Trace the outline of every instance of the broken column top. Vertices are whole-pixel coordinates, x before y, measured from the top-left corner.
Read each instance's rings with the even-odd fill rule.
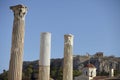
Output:
[[[52,34],[49,32],[43,32],[40,34]]]
[[[75,37],[71,34],[65,34],[64,37],[65,41],[63,42],[66,44],[73,45],[73,37]]]
[[[22,18],[24,19],[24,16],[27,12],[27,7],[21,4],[18,5],[12,6],[10,6],[11,11],[12,10],[13,10],[15,18],[19,18],[17,19]]]
[[[72,34],[65,34],[64,37],[68,37],[66,36],[70,37],[74,37],[73,36]]]
[[[13,9],[17,8],[15,9],[22,8],[28,8],[22,4],[17,4],[19,5],[11,6],[10,5],[10,9],[11,9],[15,8]]]

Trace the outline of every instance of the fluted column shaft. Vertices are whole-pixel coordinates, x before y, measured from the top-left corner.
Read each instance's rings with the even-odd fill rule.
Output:
[[[15,6],[11,6],[10,8],[14,13],[14,21],[13,25],[12,38],[12,39],[11,54],[9,68],[8,80],[22,80],[22,70],[23,56],[24,41],[24,29],[25,23],[24,18],[25,20],[25,14],[27,10],[27,8],[25,6],[21,5],[17,5]]]
[[[50,59],[51,45],[51,33],[46,32],[42,32],[44,33],[41,33],[40,44],[40,56],[39,69],[39,80],[49,80],[50,78]]]
[[[65,34],[67,35],[64,35],[64,59],[63,72],[63,80],[73,80],[73,35],[69,34]]]

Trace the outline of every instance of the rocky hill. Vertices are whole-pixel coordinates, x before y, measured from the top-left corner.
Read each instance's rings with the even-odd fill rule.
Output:
[[[97,69],[97,75],[108,75],[109,73],[110,68],[114,68],[115,72],[115,76],[116,75],[120,74],[120,57],[108,56],[103,56],[102,54],[102,56],[98,54],[97,56],[96,54],[91,56],[88,55],[80,56],[81,55],[73,56],[73,75],[74,77],[82,74],[81,73],[81,72],[85,65],[89,63],[92,63]],[[37,60],[35,61],[24,61],[23,64],[23,80],[37,80],[38,76],[38,72],[39,64],[38,66],[39,61]],[[63,67],[63,58],[59,58],[55,59],[51,59],[51,63],[50,67],[51,69],[50,74],[51,78],[58,80],[62,80],[62,75],[63,71],[62,73]],[[7,76],[7,71],[4,71],[4,73],[0,75],[0,80],[6,80],[8,79],[3,79],[3,77]]]

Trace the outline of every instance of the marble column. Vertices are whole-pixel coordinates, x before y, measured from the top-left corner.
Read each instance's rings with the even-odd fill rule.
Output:
[[[11,54],[9,67],[8,80],[22,80],[22,71],[23,57],[24,40],[24,33],[25,19],[25,15],[27,11],[27,7],[23,5],[15,5],[17,6],[12,6],[9,8],[13,11],[14,15],[13,32],[12,30],[12,39]]]
[[[49,80],[50,78],[50,60],[51,46],[51,33],[47,32],[43,32],[42,34],[41,32],[40,45],[40,55],[39,68],[39,80]]]
[[[73,80],[73,35],[69,34],[65,34],[67,35],[64,35],[64,59],[63,72],[63,80]]]
[[[111,68],[109,73],[109,77],[114,77],[114,70],[115,69]]]

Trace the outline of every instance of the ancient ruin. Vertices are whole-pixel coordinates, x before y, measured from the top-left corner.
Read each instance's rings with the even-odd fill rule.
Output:
[[[76,77],[74,77],[74,80],[96,80],[107,79],[105,80],[112,79],[116,79],[114,78],[116,70],[120,70],[120,64],[119,58],[116,58],[116,60],[113,56],[109,57],[104,57],[103,52],[98,52],[94,55],[91,57],[89,56],[92,56],[87,53],[87,56],[78,56],[73,56],[73,42],[74,36],[71,34],[65,34],[64,37],[64,58],[58,61],[62,63],[62,66],[60,70],[63,68],[63,77],[62,77],[59,79],[63,78],[63,80],[73,80],[73,58],[75,58],[76,57],[77,59],[78,60],[76,64],[78,64],[78,61],[79,61],[79,70],[82,70],[82,74],[80,76]],[[24,37],[25,29],[24,31],[25,25],[25,15],[27,12],[27,7],[23,5],[15,5],[17,6],[12,6],[9,8],[13,11],[14,15],[14,18],[12,35],[12,39],[11,54],[9,67],[8,76],[8,80],[22,80],[22,72],[23,60],[24,42]],[[31,71],[30,76],[33,76],[28,78],[34,80],[51,80],[50,71],[50,63],[51,45],[51,33],[47,32],[42,32],[40,36],[40,54],[39,65],[37,65],[37,70],[38,68],[39,66],[39,74],[37,73],[38,69],[36,72],[38,75],[34,75],[34,71]],[[97,74],[96,70],[100,72],[104,71],[109,72],[109,76],[101,76],[97,76]],[[58,75],[59,71],[59,68],[54,68],[52,69],[57,69],[56,72],[58,72],[57,75]],[[53,78],[56,80],[56,74],[55,77],[53,75],[52,78]],[[85,67],[85,62],[87,62],[88,60],[88,63]],[[94,63],[95,63],[95,65],[91,64]],[[112,67],[109,65],[113,65]],[[57,62],[54,63],[58,64]],[[81,63],[83,64],[80,65],[80,63]],[[24,66],[23,69],[24,71]],[[32,69],[34,68],[33,66]],[[55,74],[57,73],[53,73]],[[98,74],[100,75],[100,73]],[[26,78],[24,79],[26,80]],[[103,59],[105,60],[102,60]],[[51,61],[52,63],[52,60]],[[26,68],[25,69],[26,71]]]
[[[14,6],[11,6],[10,8],[14,13],[14,21],[13,26],[12,39],[11,54],[9,69],[8,80],[22,80],[22,70],[23,56],[24,41],[24,34],[25,20],[25,15],[27,11],[27,7],[23,5],[18,5]]]
[[[114,69],[112,67],[109,72],[109,77],[111,77],[109,78],[114,77]]]
[[[63,80],[73,80],[73,35],[69,34],[65,34],[67,35],[64,35],[64,59],[63,72]]]
[[[44,33],[41,33],[40,44],[40,56],[39,69],[39,80],[49,80],[50,78],[50,60],[51,46],[51,33],[46,32],[42,32]]]

